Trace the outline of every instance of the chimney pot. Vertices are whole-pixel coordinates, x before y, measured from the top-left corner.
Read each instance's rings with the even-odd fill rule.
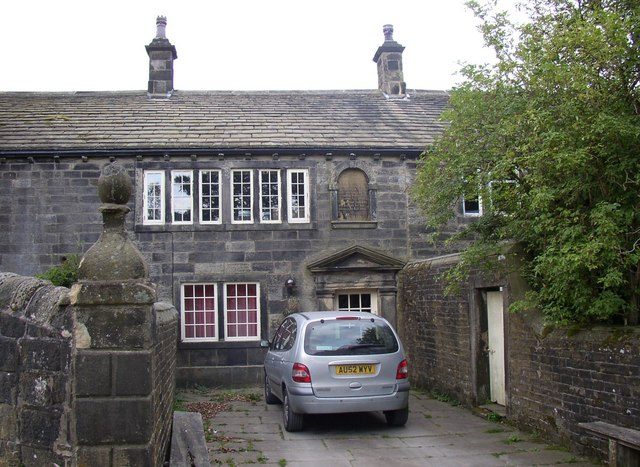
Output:
[[[166,39],[166,28],[167,20],[165,16],[158,16],[156,20],[156,28],[157,26],[156,37],[158,39]]]
[[[387,24],[383,26],[383,32],[385,39],[385,41],[393,41],[393,34],[394,28],[393,30],[393,25],[389,24]]]

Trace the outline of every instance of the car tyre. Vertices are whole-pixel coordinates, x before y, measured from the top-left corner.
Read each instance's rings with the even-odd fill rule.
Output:
[[[264,387],[265,403],[271,405],[276,404],[280,402],[280,400],[272,393],[266,372],[265,371],[264,380]]]
[[[386,420],[388,426],[400,427],[405,425],[408,419],[409,409],[407,407],[402,409],[389,411],[385,411],[384,413]]]
[[[303,415],[295,412],[291,409],[289,397],[286,387],[283,391],[284,398],[283,405],[283,421],[284,427],[287,432],[294,432],[301,431],[303,427]]]

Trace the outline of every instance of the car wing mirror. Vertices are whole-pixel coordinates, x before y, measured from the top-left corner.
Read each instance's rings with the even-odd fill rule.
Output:
[[[265,348],[270,348],[271,344],[268,340],[261,340],[260,343],[260,347]]]

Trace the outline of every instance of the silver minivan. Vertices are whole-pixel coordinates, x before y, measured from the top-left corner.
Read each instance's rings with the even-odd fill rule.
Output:
[[[300,431],[303,426],[303,414],[317,414],[378,411],[384,412],[388,426],[402,426],[407,422],[409,386],[407,362],[402,345],[396,333],[384,318],[364,312],[315,311],[292,314],[286,317],[276,332],[271,342],[263,341],[261,345],[269,347],[264,364],[264,381],[265,399],[268,404],[283,403],[283,423],[286,431]]]

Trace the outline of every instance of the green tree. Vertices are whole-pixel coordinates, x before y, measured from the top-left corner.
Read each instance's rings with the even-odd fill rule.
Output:
[[[563,323],[624,322],[637,323],[640,274],[640,3],[636,0],[529,0],[520,6],[528,20],[516,24],[493,4],[467,3],[479,19],[486,43],[495,50],[496,63],[463,67],[463,83],[451,91],[450,105],[443,118],[451,124],[439,140],[423,154],[415,193],[431,227],[440,232],[449,224],[462,197],[480,196],[485,214],[455,237],[471,239],[454,277],[499,251],[507,241],[517,241],[524,250],[524,273],[532,289],[514,308],[538,306],[550,322]]]

